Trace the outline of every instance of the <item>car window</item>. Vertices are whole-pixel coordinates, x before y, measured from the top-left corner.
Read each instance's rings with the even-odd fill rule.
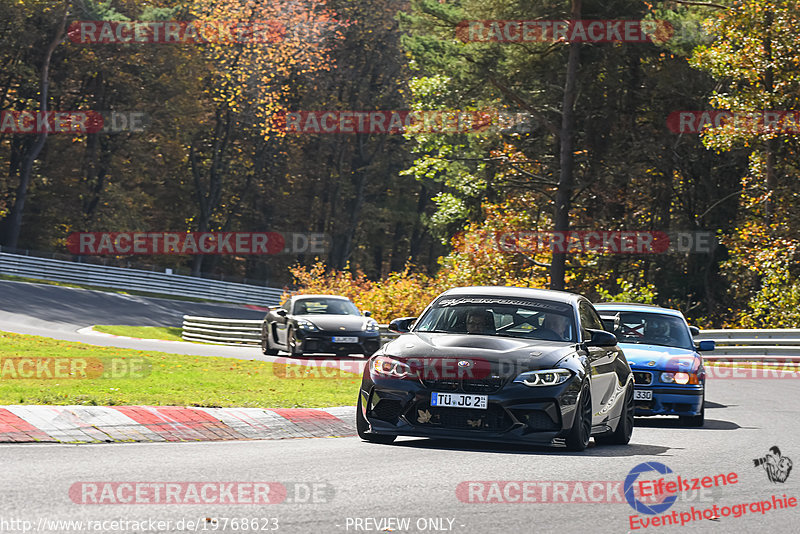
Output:
[[[575,341],[575,327],[571,305],[565,303],[540,300],[496,297],[460,297],[442,299],[429,308],[417,322],[414,332],[435,332],[461,334],[473,334],[540,339],[555,341]]]
[[[579,305],[579,314],[581,323],[582,333],[586,340],[590,337],[586,331],[588,329],[602,330],[604,329],[602,321],[590,304],[583,300]]]
[[[314,299],[304,299],[296,301],[294,307],[294,315],[322,314],[337,315],[352,315],[359,316],[360,312],[351,301],[342,299],[335,299],[318,298]]]
[[[690,349],[694,348],[691,335],[685,322],[679,317],[662,313],[644,312],[626,312],[607,310],[605,309],[601,311],[605,323],[613,327],[613,332],[617,337],[620,343],[648,344]]]

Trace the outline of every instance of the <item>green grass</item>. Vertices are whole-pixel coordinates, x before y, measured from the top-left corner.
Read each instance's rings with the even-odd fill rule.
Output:
[[[0,332],[0,404],[95,405],[171,405],[220,407],[307,408],[351,405],[355,403],[361,376],[352,373],[338,372],[335,378],[326,377],[319,369],[225,358],[179,355],[157,352],[94,346],[42,337]],[[30,366],[21,365],[21,359],[35,359],[52,370],[55,361],[69,361],[58,378],[14,378],[21,371],[30,371]],[[98,377],[102,371],[106,376],[113,367],[135,370],[121,377]],[[69,362],[78,364],[73,377],[69,377]],[[287,371],[290,376],[301,376],[305,378],[285,378]]]
[[[183,341],[181,337],[182,332],[182,328],[178,327],[160,327],[138,326],[112,325],[95,325],[93,329],[99,332],[121,336],[148,339],[164,340]]]
[[[220,301],[189,297],[131,290],[125,290],[100,286],[55,281],[0,274],[0,280],[4,280],[33,283],[63,287],[77,288],[98,291],[121,294],[182,301],[205,303],[219,303]]]

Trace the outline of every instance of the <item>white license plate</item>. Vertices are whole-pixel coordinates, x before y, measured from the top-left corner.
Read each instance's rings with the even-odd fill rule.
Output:
[[[634,393],[634,400],[652,400],[652,391],[648,390],[635,390]]]
[[[441,393],[433,392],[431,399],[431,406],[446,407],[459,407],[464,408],[487,409],[488,400],[488,396],[484,395],[476,395],[449,393]]]
[[[333,343],[358,343],[358,337],[352,336],[335,336],[331,339]]]

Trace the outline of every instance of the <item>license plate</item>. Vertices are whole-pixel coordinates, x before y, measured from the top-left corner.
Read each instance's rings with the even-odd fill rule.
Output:
[[[439,393],[433,392],[431,399],[431,406],[444,407],[455,407],[481,409],[487,409],[488,400],[488,396],[484,395],[454,394],[456,393]]]
[[[358,337],[352,336],[335,336],[331,339],[333,343],[357,343],[358,341]]]
[[[652,400],[652,391],[648,390],[635,390],[634,393],[634,400]]]

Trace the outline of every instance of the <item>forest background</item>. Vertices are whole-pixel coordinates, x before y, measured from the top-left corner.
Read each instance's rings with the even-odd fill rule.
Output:
[[[0,243],[4,251],[24,249],[63,254],[71,232],[222,231],[324,233],[331,238],[326,255],[104,257],[107,264],[143,264],[196,275],[238,277],[289,290],[345,294],[381,320],[416,314],[439,291],[459,285],[505,285],[565,289],[582,293],[595,301],[612,299],[655,303],[680,309],[700,327],[796,327],[800,321],[800,230],[798,128],[769,128],[731,122],[697,132],[674,133],[667,120],[675,111],[795,111],[800,97],[800,8],[795,0],[641,1],[629,0],[272,0],[263,3],[252,0],[0,0],[0,112],[53,110],[139,113],[148,118],[142,131],[65,134],[0,133]],[[376,134],[286,134],[276,116],[301,110],[495,110],[527,117],[523,124],[476,133]],[[719,242],[706,252],[654,254],[554,253],[548,251],[502,250],[493,235],[557,231],[712,232]],[[153,43],[77,43],[70,31],[78,21],[212,21],[216,20],[271,21],[278,34],[265,42]],[[481,20],[571,20],[654,20],[672,29],[645,42],[465,42],[459,23]]]

